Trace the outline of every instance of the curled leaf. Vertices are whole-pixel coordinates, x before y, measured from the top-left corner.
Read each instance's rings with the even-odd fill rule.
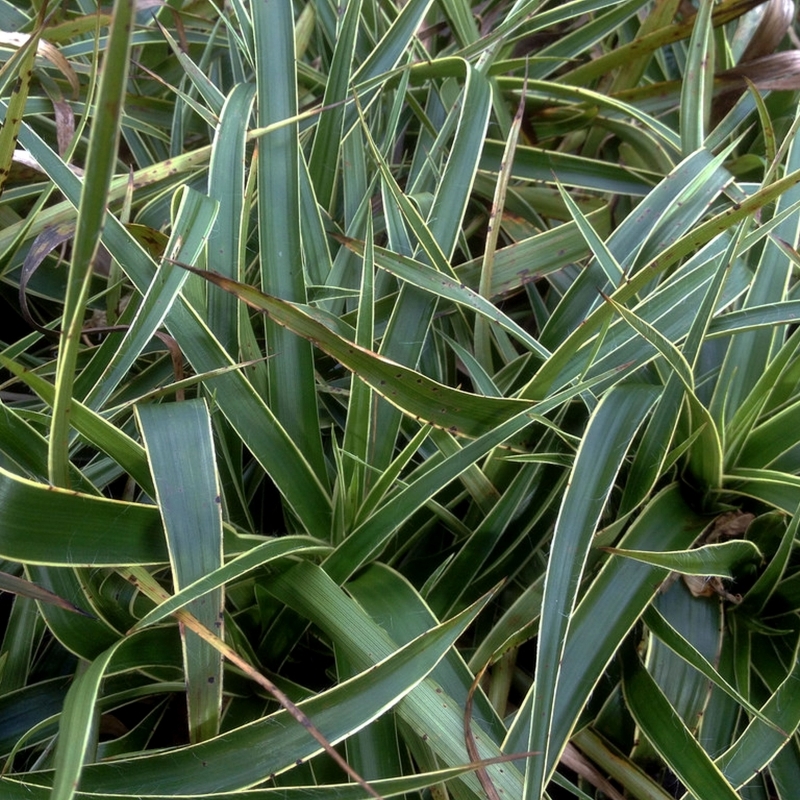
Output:
[[[80,83],[77,75],[67,60],[54,45],[47,41],[40,39],[37,45],[37,55],[50,61],[64,76],[70,84],[76,98],[80,91]],[[20,47],[27,43],[29,36],[24,34],[0,31],[0,45],[9,45],[15,47]]]
[[[726,578],[733,578],[733,568],[742,563],[761,560],[762,556],[760,551],[754,543],[746,540],[735,540],[726,542],[711,544],[688,550],[659,552],[629,550],[617,548],[601,548],[607,552],[652,565],[663,567],[682,574],[706,577],[711,576]]]

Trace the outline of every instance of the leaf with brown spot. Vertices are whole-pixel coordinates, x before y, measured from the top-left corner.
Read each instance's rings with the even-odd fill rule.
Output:
[[[0,592],[8,592],[16,595],[51,604],[72,612],[88,617],[92,617],[92,615],[52,592],[28,580],[0,571]]]
[[[383,397],[409,416],[424,420],[435,426],[475,439],[492,430],[534,405],[530,402],[513,398],[500,398],[477,395],[444,385],[414,370],[394,362],[345,338],[326,325],[319,310],[280,299],[263,293],[251,286],[232,280],[212,271],[196,269],[183,264],[179,265],[236,296],[253,308],[268,314],[276,322],[310,341],[364,381]]]
[[[18,294],[21,313],[26,322],[35,329],[48,336],[57,337],[59,332],[47,328],[39,324],[31,315],[27,300],[27,294],[28,284],[36,271],[47,256],[54,250],[74,237],[75,227],[74,223],[63,223],[45,229],[36,237],[25,258],[21,269]]]
[[[164,254],[169,239],[164,233],[146,225],[135,223],[129,223],[124,226],[132,236],[148,253],[155,261],[159,260]]]
[[[69,83],[73,91],[73,95],[77,97],[80,91],[80,84],[78,76],[67,60],[58,49],[49,42],[39,38],[36,47],[36,54],[48,60],[62,73]],[[2,31],[0,31],[0,43],[21,48],[29,43],[28,35]],[[35,34],[38,38],[42,30]]]
[[[19,49],[3,69],[16,69],[17,79],[8,102],[5,119],[0,130],[0,194],[2,194],[14,156],[14,152],[30,87],[31,74],[34,64],[41,28],[37,28],[21,45]]]

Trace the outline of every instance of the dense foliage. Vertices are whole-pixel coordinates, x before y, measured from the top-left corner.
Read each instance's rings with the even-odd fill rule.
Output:
[[[795,548],[800,500],[800,255],[800,146],[793,2],[744,0],[515,0],[256,0],[93,3],[1,0],[0,246],[5,333],[0,345],[0,539],[3,638],[0,650],[0,795],[11,800],[143,798],[504,798],[793,799],[799,779],[800,563]]]

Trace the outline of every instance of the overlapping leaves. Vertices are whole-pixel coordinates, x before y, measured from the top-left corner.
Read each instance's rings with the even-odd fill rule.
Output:
[[[83,7],[0,7],[1,40],[17,50],[0,72],[5,123],[0,138],[3,279],[38,321],[2,342],[0,413],[0,589],[11,591],[0,654],[1,791],[7,797],[428,797],[541,797],[556,783],[570,797],[622,791],[635,798],[665,797],[666,768],[693,796],[792,796],[798,765],[796,510],[800,504],[796,266],[800,118],[786,96],[731,84],[741,74],[757,74],[761,90],[777,87],[762,71],[791,58],[786,3],[699,2],[694,16],[679,2],[466,3],[382,2],[142,7],[120,0],[111,16]]]

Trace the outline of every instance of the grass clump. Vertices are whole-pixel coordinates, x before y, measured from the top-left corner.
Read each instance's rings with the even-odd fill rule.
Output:
[[[130,4],[0,5],[4,126],[0,132],[2,295],[10,325],[0,345],[0,549],[5,627],[0,652],[1,792],[7,798],[464,798],[791,798],[798,766],[796,509],[800,503],[797,258],[800,169],[792,2],[407,1]]]

